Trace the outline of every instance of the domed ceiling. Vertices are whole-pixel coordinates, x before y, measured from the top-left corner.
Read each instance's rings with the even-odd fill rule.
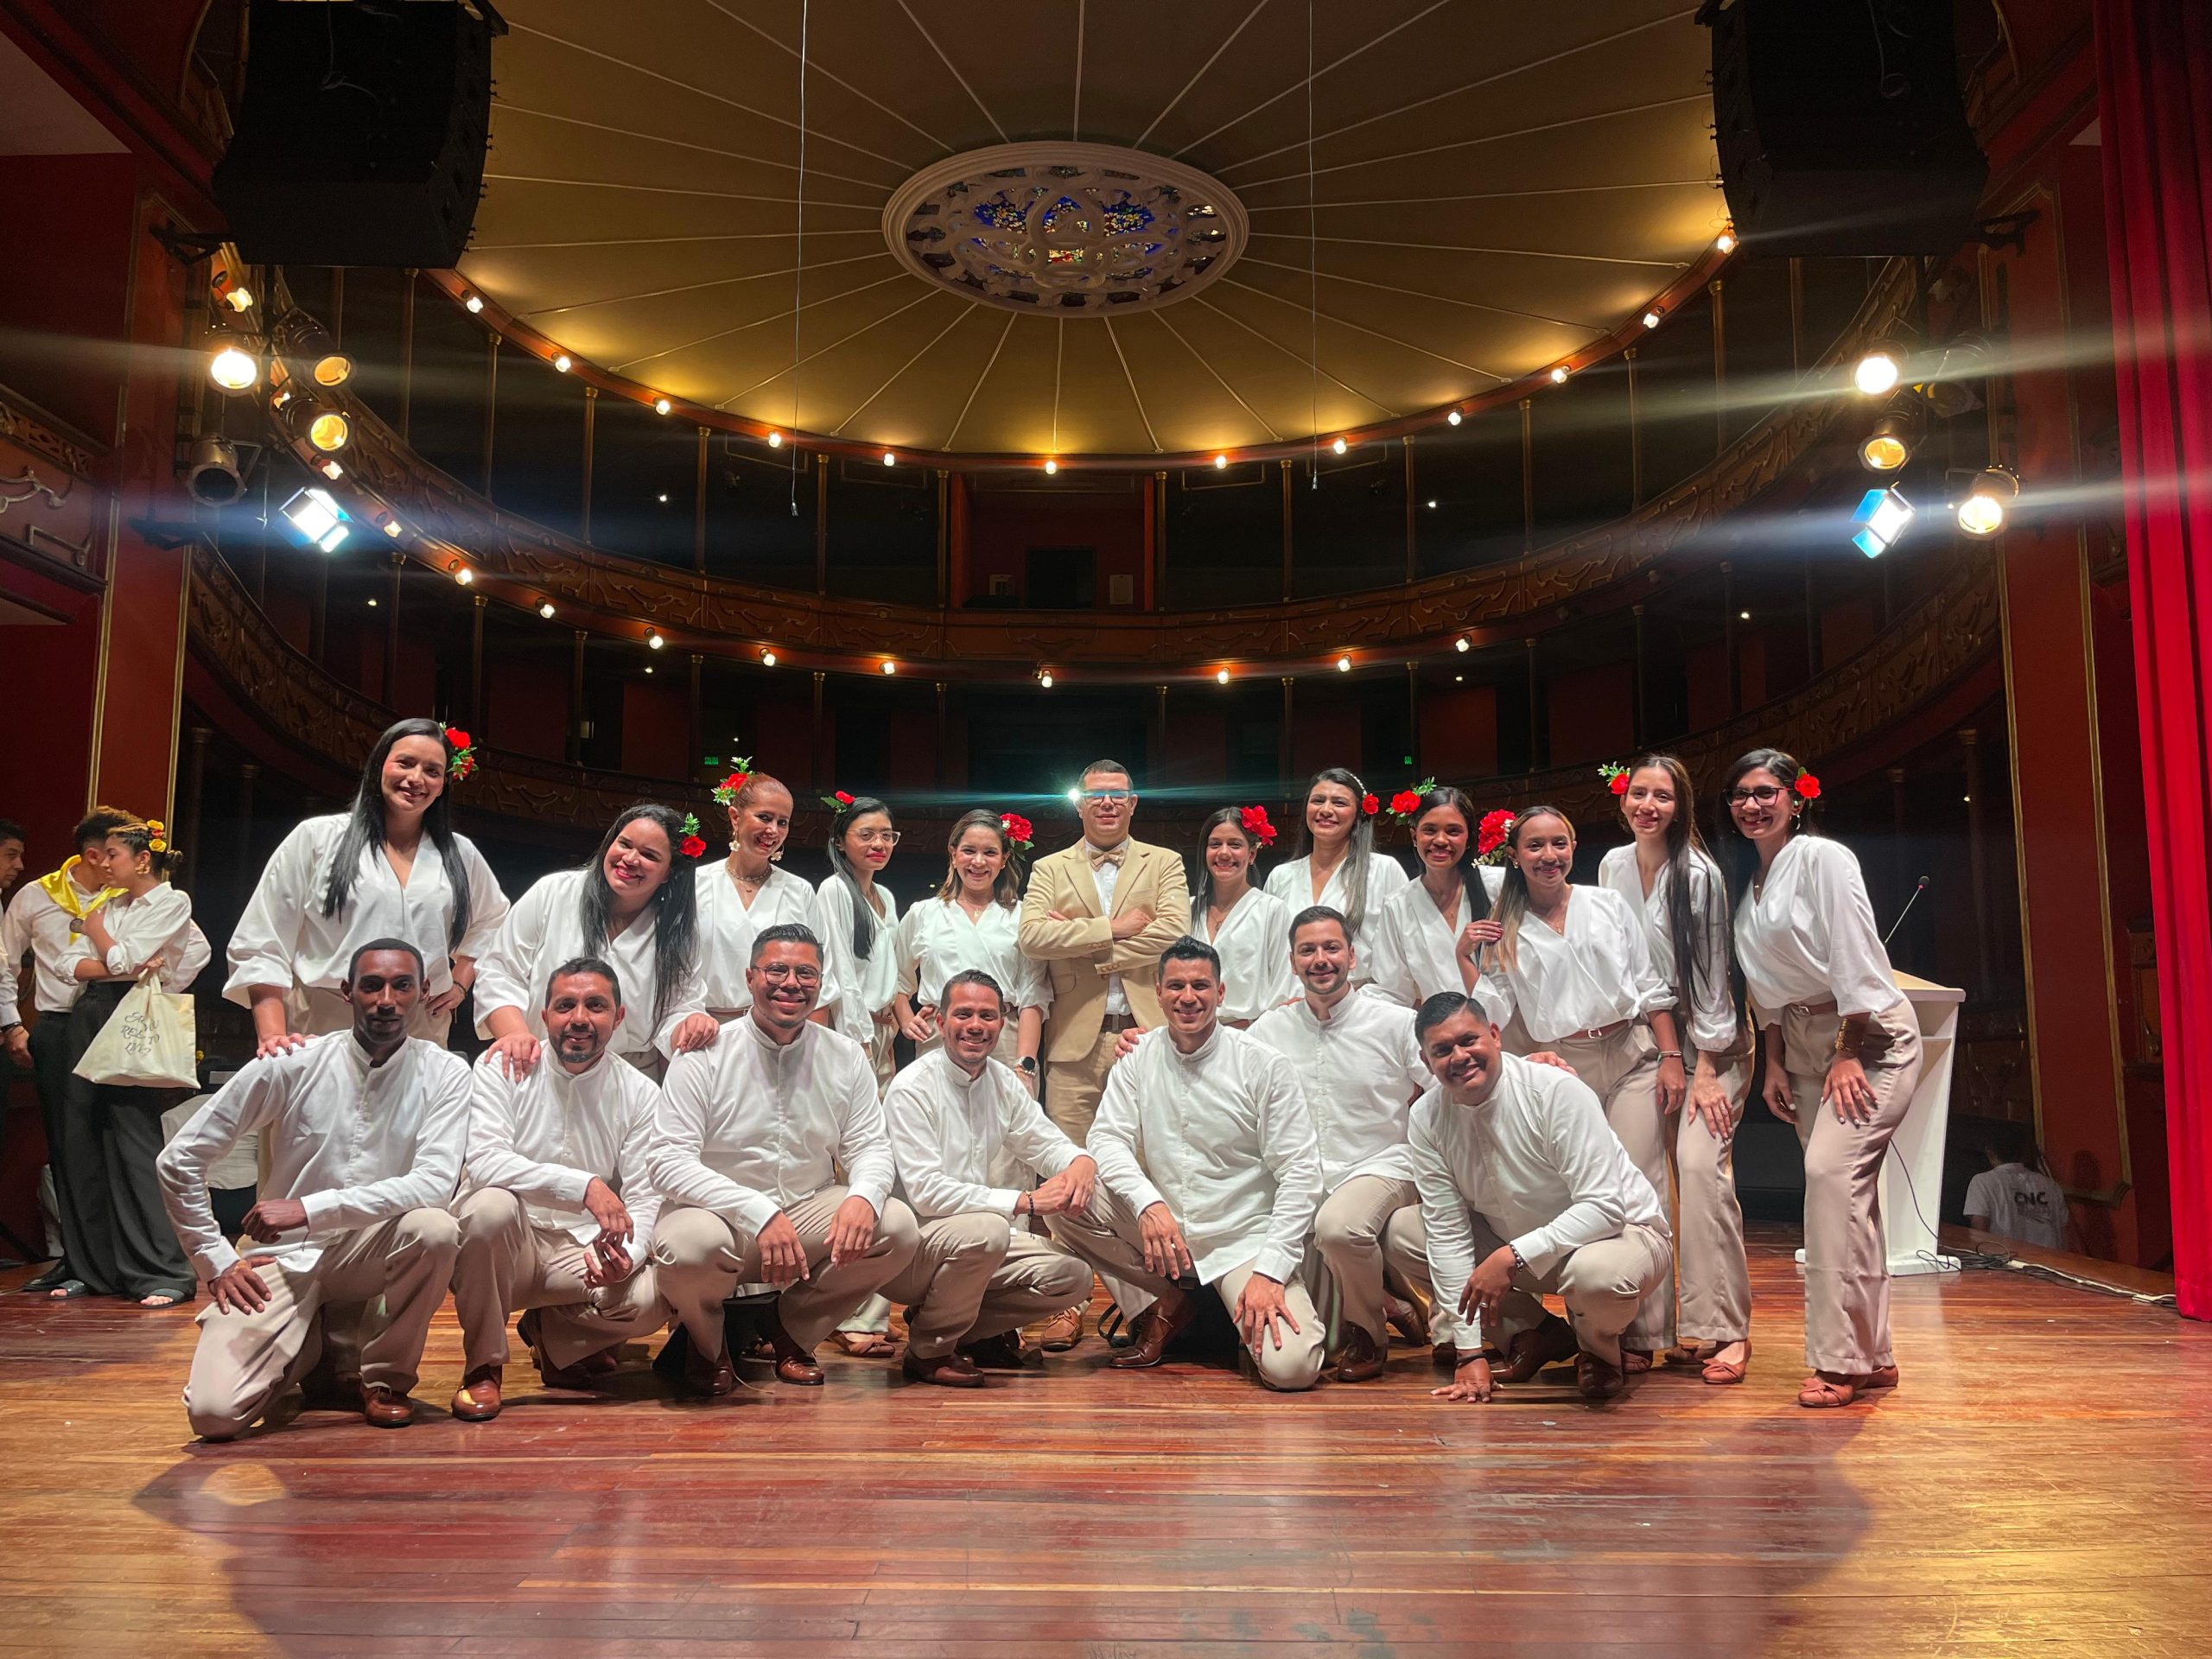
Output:
[[[1708,128],[1707,38],[1681,4],[1633,0],[1507,8],[1469,0],[1373,0],[1358,7],[1269,0],[1071,0],[1007,8],[936,0],[817,0],[811,7],[741,0],[508,0],[486,190],[462,273],[500,305],[580,358],[678,397],[770,424],[904,449],[1021,455],[1148,454],[1280,442],[1414,415],[1525,378],[1623,326],[1704,253],[1726,221]]]

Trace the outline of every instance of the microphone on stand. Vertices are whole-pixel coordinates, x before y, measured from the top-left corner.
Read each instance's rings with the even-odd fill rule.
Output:
[[[1932,877],[1923,874],[1919,877],[1912,893],[1882,940],[1885,949],[1908,915],[1920,895],[1930,884]]]

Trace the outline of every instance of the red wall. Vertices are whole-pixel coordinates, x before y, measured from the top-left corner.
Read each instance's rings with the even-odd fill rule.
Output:
[[[1629,664],[1618,664],[1552,676],[1548,683],[1550,766],[1569,766],[1586,760],[1593,763],[1624,757],[1634,745],[1633,670]]]
[[[1097,607],[1107,609],[1111,575],[1130,576],[1132,601],[1123,608],[1135,609],[1142,602],[1146,541],[1142,495],[1139,491],[1107,493],[968,492],[966,592],[954,594],[955,604],[988,594],[992,575],[1011,575],[1018,598],[1022,593],[1028,547],[1091,546],[1096,550]]]

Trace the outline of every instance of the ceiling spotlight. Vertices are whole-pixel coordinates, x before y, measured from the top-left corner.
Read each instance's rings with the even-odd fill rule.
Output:
[[[365,601],[368,608],[378,608],[378,602],[376,598],[371,597]]]
[[[1737,245],[1738,239],[1732,229],[1725,229],[1716,237],[1715,246],[1719,252],[1726,254],[1732,251]]]
[[[1922,424],[1918,417],[1919,400],[1914,398],[1910,408],[1893,407],[1880,418],[1859,447],[1859,456],[1864,468],[1875,473],[1893,473],[1902,468],[1909,459],[1920,436]]]
[[[1228,668],[1224,667],[1217,671],[1215,677],[1218,684],[1227,685],[1230,680],[1230,673]]]
[[[666,416],[671,413],[672,407],[671,400],[664,396],[655,398],[652,406],[656,413],[662,416]]]
[[[1351,660],[1348,655],[1342,655],[1337,659],[1336,666],[1339,672],[1349,672],[1352,665]]]
[[[886,467],[891,467],[896,465],[896,456],[894,452],[887,450],[883,453],[882,462]]]
[[[1643,325],[1648,330],[1654,329],[1660,326],[1662,320],[1662,314],[1655,308],[1649,309],[1643,315],[1642,321]]]
[[[658,499],[661,504],[665,504],[671,499],[667,492],[658,493]]]
[[[1471,650],[1471,642],[1465,635],[1454,639],[1454,648],[1458,652],[1465,653]]]
[[[895,674],[897,666],[895,661],[887,658],[880,664],[880,671],[887,676]]]
[[[572,359],[564,353],[556,355],[552,360],[552,365],[558,372],[567,373],[573,367]]]
[[[315,448],[327,454],[343,448],[350,440],[350,423],[345,416],[334,410],[325,410],[314,416],[308,427],[308,440]]]
[[[665,643],[664,637],[655,630],[648,634],[646,642],[650,649],[656,651],[662,649]]]
[[[1870,397],[1885,396],[1895,390],[1903,379],[1902,353],[1895,347],[1885,344],[1867,353],[1858,360],[1853,370],[1853,384],[1860,394]]]
[[[772,667],[776,665],[778,659],[776,652],[772,649],[764,649],[760,656],[763,665]]]
[[[1217,470],[1226,469],[1230,463],[1228,456],[1224,454],[1219,454],[1214,458],[1213,466]]]
[[[1340,455],[1346,453],[1348,447],[1347,441],[1341,436],[1334,440],[1331,447],[1334,453]]]
[[[316,384],[326,388],[334,388],[343,385],[351,378],[356,365],[348,355],[334,352],[321,357],[312,365],[311,376]]]
[[[784,441],[782,434],[779,431],[772,430],[766,435],[766,442],[771,448],[780,448]]]
[[[1431,499],[1427,501],[1426,505],[1428,509],[1433,510],[1438,507],[1439,502],[1434,499]]]
[[[242,463],[238,444],[226,437],[212,436],[199,439],[191,446],[191,459],[186,479],[187,491],[196,502],[218,506],[235,502],[245,494],[246,466]]]
[[[556,606],[550,601],[543,601],[537,606],[537,613],[542,619],[550,620],[556,614]]]
[[[1455,409],[1448,412],[1446,418],[1448,423],[1455,427],[1461,424],[1464,417],[1460,410]]]
[[[464,563],[457,566],[454,571],[454,579],[458,584],[465,587],[472,585],[475,580],[473,569]]]
[[[1747,621],[1751,620],[1751,613],[1747,610],[1741,610],[1738,614],[1738,620]]]
[[[334,553],[351,532],[344,513],[327,492],[311,486],[296,492],[280,511],[296,533],[327,553]]]
[[[1568,378],[1569,372],[1564,365],[1559,365],[1552,368],[1549,372],[1549,378],[1554,385],[1564,385]]]
[[[1854,545],[1869,558],[1879,556],[1898,540],[1915,517],[1915,510],[1895,486],[1867,490],[1852,519],[1859,528],[1852,538]]]
[[[2017,499],[2020,485],[2017,475],[2004,467],[1992,467],[1984,470],[1974,480],[1966,499],[1959,505],[1956,517],[1959,528],[1966,533],[1979,537],[1992,536],[2003,528],[2012,503]]]
[[[1058,468],[1057,461],[1048,458],[1043,464],[1043,470],[1048,475],[1056,474]]]
[[[209,362],[209,373],[213,385],[226,393],[235,394],[252,389],[258,383],[260,368],[255,357],[235,346],[228,346],[215,353]]]
[[[1051,689],[1054,683],[1054,677],[1048,668],[1039,674],[1039,683],[1043,689]]]
[[[480,296],[471,293],[464,301],[465,309],[473,315],[480,314],[485,308],[485,302]]]

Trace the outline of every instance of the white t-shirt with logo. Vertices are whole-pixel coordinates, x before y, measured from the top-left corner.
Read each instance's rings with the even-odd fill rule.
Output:
[[[1986,1231],[2051,1249],[2064,1249],[2068,1210],[2062,1187],[2048,1175],[2018,1163],[2008,1163],[1973,1177],[1967,1192],[1964,1208],[1968,1217],[1986,1217]]]

